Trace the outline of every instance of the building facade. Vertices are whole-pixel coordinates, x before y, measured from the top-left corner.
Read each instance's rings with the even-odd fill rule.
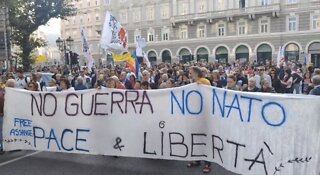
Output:
[[[74,40],[71,50],[81,55],[82,55],[82,51],[81,36],[80,32],[82,27],[84,30],[87,37],[90,48],[96,63],[97,64],[101,63],[106,57],[106,52],[100,48],[100,44],[99,44],[101,32],[103,25],[105,17],[106,7],[103,0],[74,0],[70,2],[73,3],[78,10],[77,15],[70,17],[66,20],[61,21],[61,39],[67,39],[70,35]],[[84,62],[83,55],[80,62]]]
[[[92,34],[92,47],[95,53],[95,49],[101,51],[98,46],[99,34],[93,30],[100,31],[103,23],[105,11],[108,10],[124,25],[127,30],[128,34],[129,49],[133,49],[136,38],[145,38],[148,43],[146,48],[144,49],[150,61],[154,63],[165,62],[179,62],[196,61],[228,63],[238,60],[241,62],[254,61],[262,63],[276,59],[280,46],[284,48],[285,55],[288,60],[303,61],[306,56],[318,67],[320,63],[320,0],[117,0],[106,6],[102,6],[103,2],[99,2],[101,6],[93,10],[90,16],[87,20],[89,35]],[[99,16],[99,20],[88,22],[93,18],[94,20],[94,15]],[[81,0],[87,3],[92,0]],[[92,30],[90,33],[90,26],[92,26]],[[68,29],[63,27],[63,31]],[[67,33],[71,35],[71,30]],[[80,11],[86,8],[82,7]],[[76,18],[81,20],[80,16]]]

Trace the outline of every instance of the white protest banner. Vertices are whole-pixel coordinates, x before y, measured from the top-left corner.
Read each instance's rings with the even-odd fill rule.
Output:
[[[319,175],[320,166],[320,101],[318,97],[302,96],[291,96],[229,91],[195,84],[173,89],[150,91],[128,91],[101,89],[76,92],[46,93],[38,93],[6,88],[4,127],[4,149],[8,151],[17,149],[28,150],[37,150],[58,152],[150,158],[156,159],[191,160],[205,160],[218,163],[225,168],[233,172],[248,175]]]

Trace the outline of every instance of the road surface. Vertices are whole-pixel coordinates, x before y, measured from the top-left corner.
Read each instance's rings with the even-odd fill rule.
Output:
[[[20,151],[16,152],[5,153],[4,155],[0,155],[0,175],[74,175],[72,174],[79,175],[203,175],[201,167],[189,168],[186,167],[187,162],[176,161],[130,158],[117,158],[106,156],[98,156],[75,154],[56,153],[27,151]],[[227,171],[220,166],[213,163],[212,168],[212,172],[208,174],[217,175],[237,175]]]

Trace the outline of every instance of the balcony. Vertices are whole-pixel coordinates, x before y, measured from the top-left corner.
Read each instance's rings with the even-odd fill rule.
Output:
[[[272,5],[262,6],[257,6],[244,8],[230,9],[219,11],[214,11],[202,13],[189,14],[185,15],[180,15],[174,16],[171,18],[171,22],[174,23],[185,22],[189,21],[202,20],[206,20],[222,18],[228,17],[239,16],[243,16],[253,14],[262,14],[278,12],[280,11],[280,4],[270,4]]]
[[[308,10],[308,11],[312,10],[316,10],[320,9],[320,1],[312,1],[308,2],[303,2],[288,4],[283,4],[281,7],[281,11],[287,12],[285,11],[291,11],[295,9],[304,10]]]

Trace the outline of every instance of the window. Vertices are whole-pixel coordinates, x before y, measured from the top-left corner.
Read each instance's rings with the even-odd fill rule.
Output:
[[[169,39],[169,32],[170,32],[168,28],[166,27],[163,28],[161,34],[162,32],[162,40],[164,41],[168,41]]]
[[[288,4],[293,4],[298,2],[298,0],[288,0]]]
[[[163,33],[162,36],[162,40],[164,41],[168,41],[169,39],[169,33]]]
[[[90,16],[88,15],[87,21],[90,22]]]
[[[155,33],[154,29],[149,29],[148,32],[148,42],[152,42],[155,41],[155,36],[154,38]]]
[[[121,11],[120,14],[120,21],[123,23],[127,23],[127,12],[125,11]]]
[[[187,26],[183,26],[181,27],[180,28],[180,39],[187,39],[188,37],[188,30]]]
[[[269,31],[269,20],[267,19],[261,19],[260,22],[260,33],[268,33]]]
[[[188,7],[188,2],[183,1],[179,7],[179,13],[180,15],[184,15],[188,14],[189,6]]]
[[[261,0],[261,6],[267,6],[268,4],[268,0]]]
[[[87,2],[87,6],[90,7],[90,2]]]
[[[91,37],[93,33],[92,32],[92,27],[90,26],[91,27],[87,27],[88,35],[90,37]]]
[[[239,0],[239,8],[241,9],[246,7],[245,0]]]
[[[238,22],[238,35],[243,35],[247,34],[246,27],[246,22],[245,21],[242,21]]]
[[[80,16],[80,24],[84,23],[83,22],[83,16]]]
[[[206,6],[207,8],[206,1],[207,0],[197,0],[197,11],[198,13],[202,13],[206,12]]]
[[[313,15],[312,18],[312,28],[313,30],[317,30],[320,29],[320,14],[316,15]]]
[[[226,5],[225,0],[219,0],[215,1],[217,2],[217,10],[225,10]]]
[[[95,5],[98,6],[98,1],[95,1]]]
[[[169,17],[169,4],[163,4],[161,7],[161,19],[168,19]]]
[[[141,13],[140,8],[137,8],[133,10],[133,21],[136,22],[140,22],[141,18]]]
[[[218,36],[225,36],[225,24],[218,24]]]
[[[100,19],[99,14],[96,14],[96,21],[99,21]]]
[[[137,29],[136,31],[135,29],[134,36],[135,41],[138,41],[136,40],[141,38],[141,31]]]
[[[290,16],[288,19],[288,31],[297,31],[297,17],[293,16]]]
[[[154,6],[150,6],[148,7],[147,8],[147,20],[150,21],[155,19],[154,15],[155,17],[155,13]]]
[[[205,26],[199,26],[198,29],[198,37],[200,38],[204,38],[205,36]]]

